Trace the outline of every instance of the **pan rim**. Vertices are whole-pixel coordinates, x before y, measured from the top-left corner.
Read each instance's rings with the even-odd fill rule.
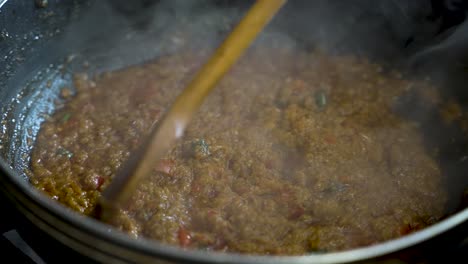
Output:
[[[4,160],[0,157],[0,169],[3,173],[0,181],[7,180],[17,192],[13,194],[20,200],[27,202],[21,206],[30,207],[32,202],[37,208],[51,217],[49,220],[42,219],[50,224],[53,220],[59,221],[68,228],[72,228],[87,235],[113,245],[125,248],[135,253],[158,258],[167,258],[175,260],[220,263],[230,262],[237,263],[343,263],[364,260],[387,255],[419,244],[452,229],[468,220],[468,207],[441,221],[414,233],[373,245],[348,250],[315,254],[295,256],[246,255],[234,253],[211,252],[192,250],[187,250],[174,246],[166,245],[156,241],[144,238],[134,239],[123,232],[92,218],[79,214],[51,199],[37,190],[10,168]]]

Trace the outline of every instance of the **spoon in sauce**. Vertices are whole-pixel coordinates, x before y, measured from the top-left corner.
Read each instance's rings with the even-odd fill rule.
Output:
[[[144,140],[142,145],[132,154],[127,162],[118,171],[110,184],[105,190],[100,198],[96,213],[98,217],[105,221],[110,221],[120,208],[123,208],[130,199],[136,188],[143,178],[150,174],[157,161],[161,160],[164,156],[184,133],[185,129],[205,98],[218,82],[251,44],[256,37],[286,2],[286,0],[257,0],[244,17],[201,69],[175,101],[169,110],[163,117],[152,129],[148,137]]]

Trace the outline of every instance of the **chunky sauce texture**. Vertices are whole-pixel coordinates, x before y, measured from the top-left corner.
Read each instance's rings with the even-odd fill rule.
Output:
[[[380,66],[352,56],[333,56],[318,52],[310,53],[278,49],[253,49],[228,74],[209,97],[190,125],[185,136],[161,162],[155,161],[154,173],[141,184],[128,207],[123,208],[112,224],[135,237],[143,236],[180,247],[256,254],[295,255],[316,252],[344,250],[377,243],[404,235],[436,222],[443,216],[447,195],[442,186],[443,177],[439,165],[424,144],[424,138],[418,124],[394,113],[393,107],[403,95],[418,89],[429,95],[435,89],[426,82],[405,81],[398,73],[384,72]],[[67,103],[43,123],[33,150],[30,181],[57,201],[81,213],[91,214],[100,194],[154,123],[158,120],[200,65],[205,57],[191,53],[163,56],[152,62],[102,74],[92,78],[78,74],[74,82],[76,95],[65,87],[61,94]],[[426,96],[428,104],[434,96]]]

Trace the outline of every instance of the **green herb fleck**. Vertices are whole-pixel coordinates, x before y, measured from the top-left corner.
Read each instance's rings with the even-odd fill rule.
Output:
[[[64,148],[60,147],[57,151],[57,154],[63,156],[65,156],[70,159],[73,157],[73,153],[70,151]]]
[[[344,191],[349,187],[347,186],[349,185],[338,182],[332,182],[328,187],[324,189],[324,193],[334,195],[332,194],[340,193]]]
[[[326,106],[328,102],[327,99],[326,93],[323,91],[317,91],[315,94],[315,101],[316,105],[319,110],[323,110]]]
[[[209,156],[210,154],[209,146],[207,142],[203,139],[199,139],[192,142],[192,146],[193,152],[195,157],[203,158]]]
[[[65,123],[66,122],[70,119],[71,115],[71,113],[65,113],[62,118],[61,121]]]

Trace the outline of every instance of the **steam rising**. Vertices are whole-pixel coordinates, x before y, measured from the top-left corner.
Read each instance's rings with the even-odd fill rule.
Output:
[[[430,1],[407,1],[403,0],[383,1],[362,0],[350,1],[300,1],[296,0],[288,2],[255,44],[292,48],[313,49],[321,49],[333,53],[351,53],[371,58],[388,66],[399,67],[403,65],[417,66],[425,74],[429,73],[443,83],[450,80],[455,71],[440,71],[440,65],[434,66],[434,61],[441,57],[434,56],[457,46],[459,52],[466,41],[466,24],[448,38],[440,35],[438,44],[434,39],[439,30],[440,21],[431,21],[426,18],[432,13]],[[149,60],[164,54],[172,53],[187,49],[196,51],[215,48],[229,32],[246,11],[252,2],[242,1],[186,1],[182,0],[142,1],[122,1],[96,1],[86,16],[76,23],[72,25],[64,39],[64,46],[72,47],[81,59],[86,59],[98,69],[112,69]],[[407,112],[413,111],[416,116],[428,114],[408,107]],[[448,93],[457,94],[460,84],[449,83],[455,88]]]
[[[166,0],[158,1],[122,1],[97,1],[86,15],[68,30],[69,34],[65,39],[65,44],[79,48],[97,49],[108,54],[115,53],[113,60],[119,60],[117,67],[153,58],[163,53],[174,52],[182,48],[191,48],[196,50],[202,47],[215,47],[223,39],[252,3],[247,1],[183,1],[179,0],[173,1]],[[439,28],[439,23],[427,21],[427,17],[431,12],[430,1],[406,1],[402,0],[384,1],[361,0],[355,1],[295,1],[288,2],[261,37],[259,43],[267,34],[281,35],[283,39],[288,39],[305,48],[319,48],[334,52],[351,52],[372,57],[379,60],[392,63],[400,62],[407,54],[406,46],[410,43],[425,43],[434,36]]]
[[[444,51],[451,52],[453,58],[462,51],[468,39],[465,34],[468,29],[466,24],[449,36],[440,36],[438,42],[433,42],[439,30],[440,22],[426,19],[431,13],[430,1],[406,1],[402,0],[384,1],[363,0],[349,1],[329,1],[325,0],[309,1],[291,0],[254,44],[309,50],[319,49],[334,53],[351,53],[370,58],[387,66],[394,67],[411,66],[421,70],[425,75],[429,73],[445,85],[451,87],[445,94],[461,96],[462,100],[468,97],[467,89],[459,89],[466,78],[461,77],[459,68],[455,69],[442,67],[434,62],[447,55]],[[187,1],[181,0],[141,1],[124,1],[96,1],[87,14],[68,29],[63,41],[63,46],[72,50],[80,62],[85,60],[97,70],[107,70],[147,61],[159,56],[185,50],[201,51],[213,49],[220,43],[246,11],[252,2],[242,1]],[[408,108],[404,111],[412,111],[420,117],[427,113]],[[445,61],[446,65],[454,66],[453,61]],[[460,80],[456,84],[453,80]]]

